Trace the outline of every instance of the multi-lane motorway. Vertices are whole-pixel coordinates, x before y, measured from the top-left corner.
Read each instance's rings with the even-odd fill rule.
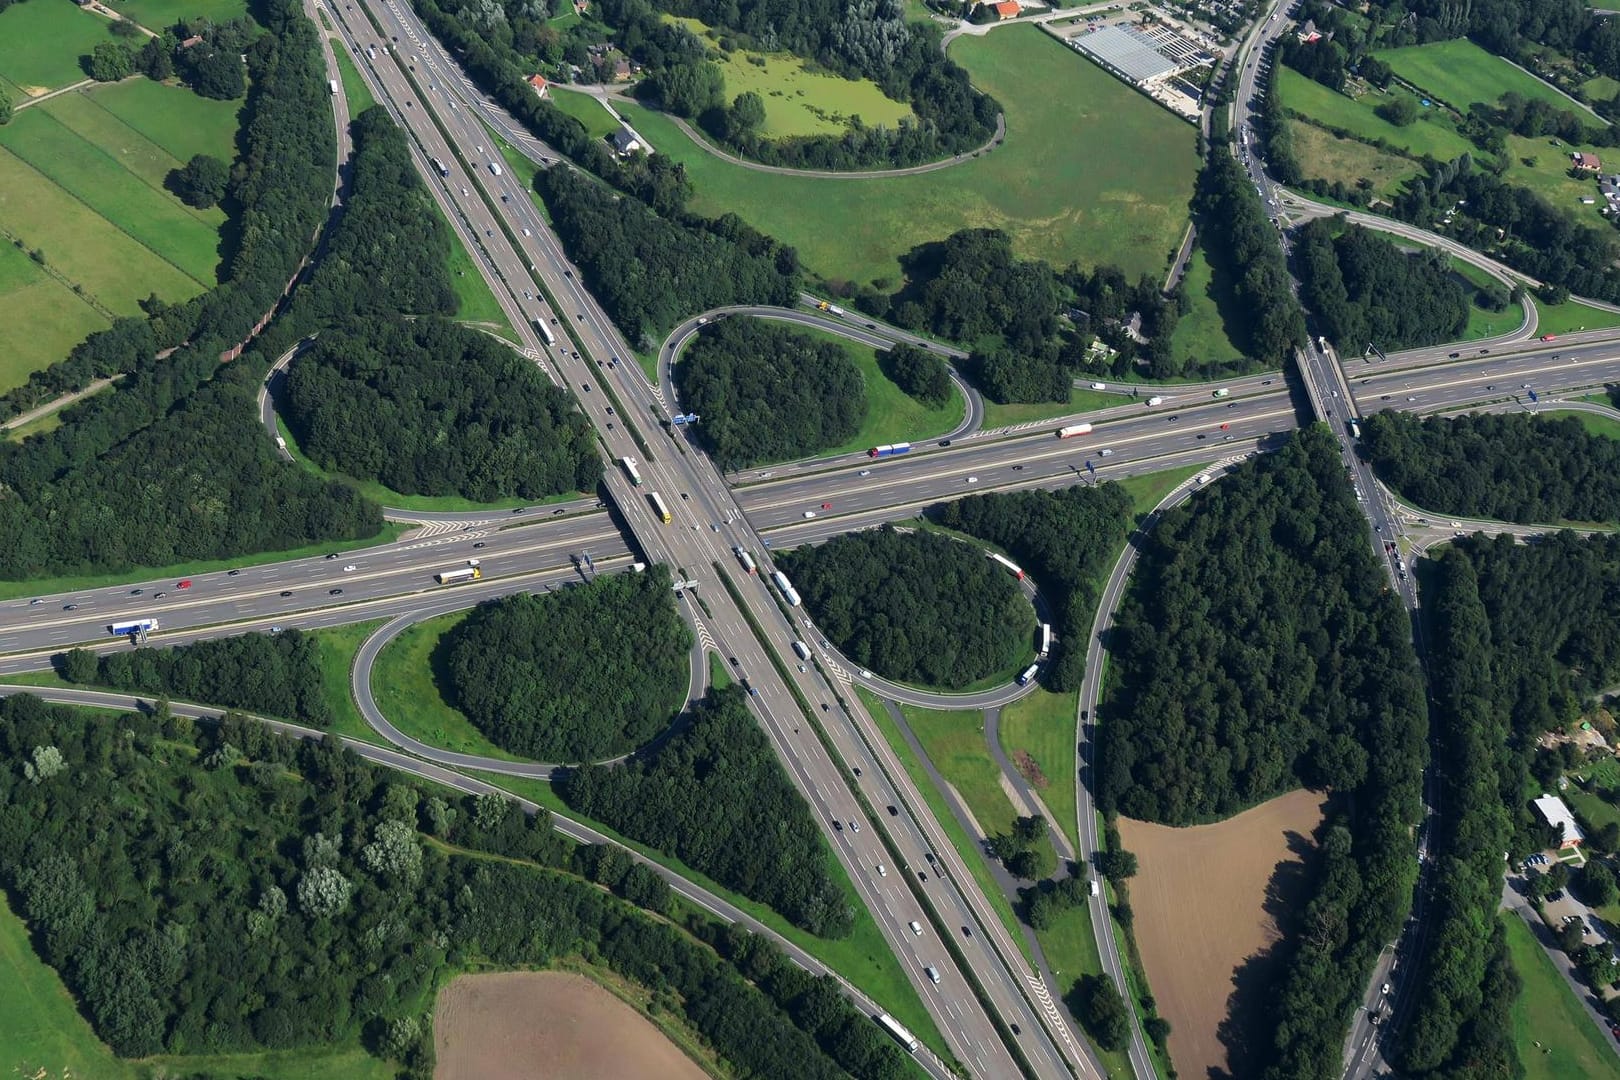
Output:
[[[636,457],[648,486],[639,492],[614,468],[604,483],[617,514],[599,512],[592,502],[510,513],[410,515],[435,524],[416,540],[282,562],[0,602],[0,673],[37,669],[57,650],[86,641],[112,648],[106,626],[135,617],[159,618],[158,644],[277,626],[310,627],[451,610],[491,596],[578,580],[583,555],[607,571],[647,558],[698,582],[708,613],[683,600],[683,614],[748,678],[762,726],[956,1057],[976,1075],[1005,1076],[1022,1072],[1013,1045],[1036,1076],[1101,1075],[1096,1062],[1020,953],[877,728],[823,654],[819,665],[778,664],[795,640],[820,641],[801,612],[784,610],[761,578],[741,574],[729,552],[740,544],[767,563],[769,550],[912,515],[930,503],[979,491],[1059,486],[1244,456],[1307,419],[1302,410],[1332,419],[1348,452],[1348,420],[1387,407],[1427,413],[1526,397],[1526,386],[1548,393],[1620,380],[1620,352],[1591,334],[1527,348],[1493,343],[1444,354],[1435,349],[1341,368],[1324,349],[1312,349],[1292,386],[1279,373],[1230,380],[1221,399],[1207,386],[1148,390],[1088,417],[1095,431],[1074,440],[1054,437],[1063,420],[986,433],[975,394],[960,429],[905,456],[875,461],[857,454],[722,477],[680,434],[653,422],[676,408],[666,369],[697,320],[679,328],[660,352],[661,386],[649,383],[565,256],[521,181],[493,147],[491,127],[543,164],[556,158],[476,94],[396,0],[328,9],[372,92],[408,132],[430,190],[484,271],[526,350],[549,376],[570,387],[596,426],[606,458]],[[871,345],[918,338],[863,320],[772,310],[769,317],[828,325]],[[1362,462],[1345,454],[1377,532],[1389,537],[1398,524]],[[485,577],[477,583],[440,587],[432,575],[477,559]],[[670,524],[657,520],[641,493],[659,489],[673,510]],[[1152,1074],[1138,1031],[1131,1057],[1138,1077]],[[965,960],[960,970],[936,938],[951,933]],[[547,349],[534,326],[546,325],[561,347]],[[1257,64],[1240,68],[1250,98]],[[1081,799],[1082,837],[1096,823]],[[1268,38],[1282,31],[1282,19],[1263,23]],[[1122,588],[1128,560],[1109,582]],[[1106,929],[1104,899],[1093,916]]]

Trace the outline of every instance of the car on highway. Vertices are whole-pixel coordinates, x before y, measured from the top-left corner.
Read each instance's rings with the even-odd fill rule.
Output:
[[[157,599],[161,599],[167,597],[167,592],[161,590],[152,595]]]
[[[1112,449],[1107,448],[1100,450],[1100,456],[1104,457],[1111,456],[1114,452]]]
[[[886,865],[879,863],[881,864],[877,864],[876,868],[880,876],[886,878],[887,874]]]
[[[817,516],[815,511],[807,510],[803,512],[802,518],[808,520],[813,519]]]
[[[979,479],[977,476],[971,475],[965,478],[965,482],[968,484],[976,484]]]
[[[1448,354],[1448,358],[1455,359],[1460,357],[1460,352],[1452,352]]]
[[[77,609],[78,605],[75,603],[71,603],[64,605],[63,610],[66,611],[72,611]]]
[[[898,817],[899,812],[896,806],[891,804],[886,807],[891,816]]]
[[[1179,415],[1172,415],[1167,418],[1167,422],[1174,423],[1179,421]]]
[[[591,385],[588,383],[582,383],[581,385],[584,391],[588,393],[591,392]]]
[[[952,440],[948,439],[943,439],[945,440],[940,440],[937,444],[937,446],[942,447],[950,447],[952,444]]]
[[[1229,430],[1230,426],[1230,423],[1223,423],[1219,425],[1220,430]]]
[[[841,821],[834,820],[832,824],[836,832],[844,832],[844,827]]]
[[[827,510],[832,508],[832,504],[829,502],[825,502],[821,504],[821,509]]]
[[[1013,471],[1024,471],[1025,466],[1021,464],[1016,465],[1012,466]]]
[[[868,477],[871,473],[871,469],[863,469],[858,472],[858,477]]]
[[[1490,349],[1486,348],[1482,348],[1478,350],[1479,355],[1489,354]]]
[[[30,601],[30,606],[36,606],[40,605],[44,602],[42,598],[36,598],[31,600]]]
[[[144,590],[140,588],[135,588],[130,591],[129,595],[134,596],[143,595]]]
[[[333,588],[328,590],[328,595],[333,596],[340,595],[344,592],[342,588]]]
[[[343,572],[347,573],[357,571],[357,565],[353,564],[348,564],[343,567]]]
[[[858,833],[860,829],[859,821],[851,820],[848,825],[852,831]]]
[[[485,542],[479,541],[481,542],[476,542],[473,546],[474,549],[481,549],[486,546]]]
[[[292,590],[282,590],[279,595],[284,598],[293,596]]]
[[[176,587],[180,589],[189,589],[192,585],[192,579],[183,579],[178,582]]]
[[[1208,436],[1204,433],[1200,432],[1195,435],[1196,440],[1205,440]]]
[[[337,553],[330,553],[323,557],[327,560],[334,560],[339,557]]]
[[[923,935],[923,930],[919,922],[915,921],[909,921],[908,927],[914,935],[919,937]]]

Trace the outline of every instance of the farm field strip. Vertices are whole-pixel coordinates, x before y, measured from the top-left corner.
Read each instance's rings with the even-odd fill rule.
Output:
[[[22,91],[18,101],[79,81],[86,76],[79,64],[79,57],[89,54],[97,44],[111,39],[108,21],[66,2],[54,3],[14,3],[0,14],[0,74]]]
[[[1431,94],[1453,108],[1465,112],[1472,102],[1495,104],[1505,93],[1514,92],[1525,98],[1541,100],[1591,119],[1591,114],[1581,105],[1540,79],[1464,38],[1381,51],[1373,55],[1389,64],[1398,77]]]
[[[152,82],[143,78],[95,88],[87,95],[98,105],[182,163],[197,153],[210,154],[228,162],[235,157],[235,137],[244,103],[235,101],[220,101],[203,98],[186,89]]]

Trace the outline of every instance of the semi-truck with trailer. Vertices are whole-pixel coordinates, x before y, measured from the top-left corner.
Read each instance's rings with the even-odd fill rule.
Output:
[[[463,583],[479,580],[483,577],[481,567],[474,564],[440,572],[435,575],[435,579],[439,584],[444,585]]]
[[[749,553],[739,545],[733,548],[734,553],[745,572],[752,575],[756,574],[757,568],[755,562]]]
[[[771,578],[786,602],[792,607],[797,607],[801,605],[801,597],[785,574],[779,570],[772,573]]]
[[[873,458],[881,458],[905,454],[910,452],[912,448],[909,443],[898,443],[896,444],[887,444],[874,447],[868,450],[868,457]]]
[[[545,343],[549,347],[555,347],[556,343],[556,338],[554,333],[548,326],[543,318],[535,317],[533,320],[534,325]]]
[[[159,620],[151,618],[144,618],[110,624],[107,628],[109,634],[117,636],[133,635],[150,633],[159,629]]]
[[[1039,664],[1033,663],[1018,676],[1017,682],[1019,686],[1026,686],[1034,679],[1038,671]]]
[[[1090,434],[1093,429],[1092,423],[1081,423],[1062,427],[1056,433],[1058,438],[1063,439]]]
[[[987,552],[990,559],[1007,570],[1017,580],[1022,581],[1024,577],[1024,570],[1006,557],[996,552]]]

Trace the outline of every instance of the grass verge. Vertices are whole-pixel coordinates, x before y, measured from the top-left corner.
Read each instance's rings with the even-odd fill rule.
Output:
[[[1048,928],[1035,933],[1055,979],[1054,995],[1065,994],[1082,975],[1105,975],[1099,955],[1089,907],[1082,905],[1066,910],[1056,917]],[[1134,1075],[1126,1051],[1104,1051],[1092,1041],[1092,1047],[1103,1064],[1107,1080],[1126,1080]]]
[[[1535,298],[1538,321],[1537,334],[1562,334],[1620,326],[1620,313],[1608,311],[1572,301],[1557,305],[1551,305]]]
[[[1003,708],[1000,719],[1000,732],[1003,749],[1018,767],[1020,751],[1028,755],[1036,769],[1031,784],[1051,814],[1060,831],[1078,851],[1076,790],[1078,765],[1075,737],[1078,703],[1078,693],[1057,694],[1041,689]]]
[[[1047,420],[1129,404],[1132,399],[1125,396],[1096,391],[1084,388],[1073,388],[1066,402],[1047,402],[1024,404],[999,404],[985,401],[984,429],[989,430],[1024,423]]]
[[[1571,1077],[1600,1078],[1620,1078],[1620,1067],[1604,1033],[1591,1022],[1563,977],[1535,939],[1532,931],[1516,914],[1506,913],[1499,916],[1504,922],[1511,961],[1522,982],[1522,988],[1510,1011],[1512,1036],[1520,1060],[1524,1063],[1526,1080],[1564,1080]]]

